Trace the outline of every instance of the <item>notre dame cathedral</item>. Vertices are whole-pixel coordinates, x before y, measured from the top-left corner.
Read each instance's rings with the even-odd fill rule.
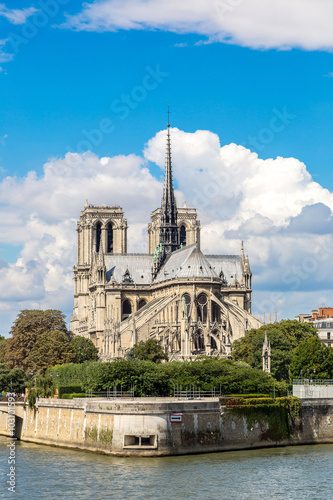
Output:
[[[189,360],[201,355],[230,357],[233,341],[245,335],[246,330],[260,327],[262,323],[251,314],[251,272],[248,257],[244,256],[243,243],[240,255],[204,255],[200,249],[200,222],[195,208],[177,208],[173,185],[171,156],[170,127],[168,123],[166,153],[165,180],[161,206],[152,212],[151,221],[148,225],[148,254],[127,254],[127,224],[122,208],[118,206],[93,206],[86,203],[77,224],[78,261],[74,269],[75,293],[71,328],[74,334],[90,338],[98,348],[102,362],[126,356],[129,349],[142,340],[156,339],[168,354],[170,360]]]

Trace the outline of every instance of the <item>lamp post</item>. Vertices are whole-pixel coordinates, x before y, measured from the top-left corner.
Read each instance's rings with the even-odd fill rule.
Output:
[[[36,389],[36,376],[34,379],[34,384]],[[33,378],[34,372],[33,371],[29,372],[31,373],[31,377]]]

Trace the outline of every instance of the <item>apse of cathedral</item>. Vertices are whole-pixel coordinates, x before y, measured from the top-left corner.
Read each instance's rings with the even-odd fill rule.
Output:
[[[120,206],[94,206],[86,203],[77,224],[77,264],[74,268],[75,294],[71,328],[74,334],[83,336],[92,340],[99,350],[101,360],[106,361],[125,357],[130,348],[141,341],[156,339],[168,355],[170,360],[189,360],[201,355],[215,356],[223,358],[230,357],[233,341],[244,336],[247,330],[261,326],[261,322],[251,314],[251,283],[252,275],[248,258],[244,253],[242,242],[240,255],[204,255],[200,249],[200,222],[195,208],[178,208],[173,187],[170,128],[169,123],[167,130],[165,178],[161,207],[153,211],[148,226],[148,254],[127,254],[127,221]]]

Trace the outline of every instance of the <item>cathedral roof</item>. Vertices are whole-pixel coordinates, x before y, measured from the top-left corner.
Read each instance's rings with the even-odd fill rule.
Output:
[[[216,273],[207,259],[194,243],[172,253],[169,258],[159,272],[154,281],[156,283],[175,278],[218,278],[218,274]]]
[[[151,283],[151,267],[153,260],[151,256],[147,254],[127,254],[123,255],[111,254],[105,254],[105,262],[107,271],[106,273],[107,281],[113,279],[118,283],[122,283],[124,280],[124,275],[128,273],[128,274],[135,284],[147,284]]]
[[[235,279],[241,280],[242,276],[242,269],[240,256],[234,255],[205,255],[193,244],[178,250],[172,253],[155,278],[154,283],[158,283],[175,278],[219,278],[222,270],[224,280],[229,284],[233,283]],[[119,283],[124,282],[124,275],[129,276],[134,284],[149,284],[152,282],[151,271],[151,267],[153,260],[151,256],[147,254],[105,254],[106,275],[108,283],[112,279]]]
[[[209,262],[213,269],[219,277],[221,270],[228,285],[229,284],[233,283],[235,279],[241,281],[243,274],[242,266],[241,261],[241,257],[237,255],[206,255],[206,258]]]

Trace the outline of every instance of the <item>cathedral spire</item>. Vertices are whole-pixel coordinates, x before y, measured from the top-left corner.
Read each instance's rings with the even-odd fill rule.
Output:
[[[167,143],[166,154],[165,178],[161,209],[160,242],[162,246],[162,257],[164,257],[178,248],[177,212],[177,208],[173,185],[172,171],[171,150],[170,125],[170,112],[168,107]]]

